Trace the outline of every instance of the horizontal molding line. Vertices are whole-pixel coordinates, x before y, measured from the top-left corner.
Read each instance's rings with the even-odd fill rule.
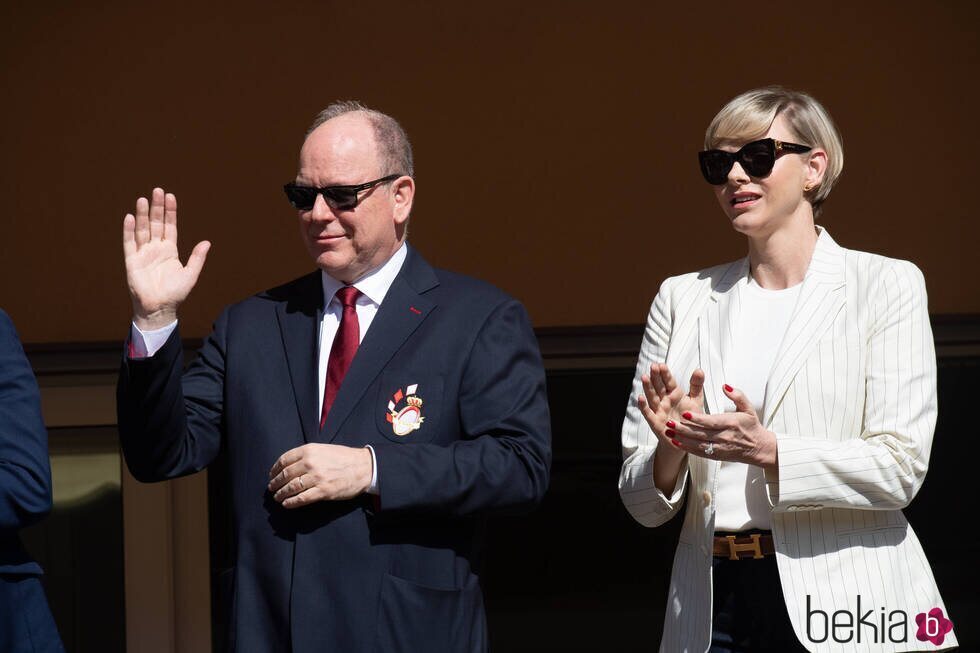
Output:
[[[643,324],[623,325],[575,326],[567,327],[543,327],[535,329],[546,368],[553,370],[569,370],[632,369],[635,364],[644,330]],[[117,374],[122,356],[122,342],[100,342],[82,343],[29,344],[24,347],[38,378],[49,384],[58,384],[58,377],[88,375],[90,383],[97,383],[103,378]],[[944,314],[931,316],[932,328],[938,357],[941,363],[980,357],[980,314]],[[201,344],[201,339],[184,339],[185,356],[189,361]]]

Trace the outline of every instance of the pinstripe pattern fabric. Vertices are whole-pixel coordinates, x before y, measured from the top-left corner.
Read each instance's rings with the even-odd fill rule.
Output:
[[[916,641],[915,615],[938,606],[948,616],[921,546],[900,510],[910,502],[925,478],[936,418],[936,363],[922,274],[912,263],[840,248],[822,228],[798,301],[767,384],[763,424],[777,435],[779,473],[766,478],[778,564],[789,615],[797,635],[810,651],[883,651],[940,650],[934,644]],[[658,441],[640,414],[635,399],[642,391],[640,376],[654,362],[666,362],[682,386],[696,367],[704,368],[706,411],[716,413],[724,410],[725,358],[731,347],[730,318],[738,308],[738,285],[748,280],[748,260],[744,260],[665,280],[650,310],[622,432],[623,456],[619,487],[624,505],[638,522],[652,528],[672,518],[688,494],[687,510],[674,562],[661,648],[665,653],[707,650],[710,638],[712,605],[710,539],[713,533],[716,462],[691,455],[672,496],[667,497],[654,486],[652,468]],[[862,615],[871,609],[878,624],[881,611],[903,610],[908,616],[908,641],[896,644],[864,627],[861,641],[812,643],[807,637],[807,594],[812,610],[856,612],[859,595]],[[956,646],[955,634],[949,633],[941,648]]]

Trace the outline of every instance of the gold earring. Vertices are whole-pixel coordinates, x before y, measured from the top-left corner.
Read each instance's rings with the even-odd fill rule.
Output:
[[[810,184],[806,184],[803,188],[803,191],[806,192],[810,192],[814,187],[814,186]]]

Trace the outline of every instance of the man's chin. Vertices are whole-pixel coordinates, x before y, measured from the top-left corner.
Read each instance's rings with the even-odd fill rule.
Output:
[[[316,263],[318,268],[333,278],[344,283],[350,283],[355,272],[352,269],[352,262],[348,259],[341,260],[334,254],[322,254],[316,258]]]
[[[314,257],[315,262],[318,267],[325,272],[332,275],[338,273],[344,269],[349,265],[349,260],[345,260],[335,252],[321,252]]]

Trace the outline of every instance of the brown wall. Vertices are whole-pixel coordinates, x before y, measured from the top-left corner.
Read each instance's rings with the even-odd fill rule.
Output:
[[[222,305],[311,269],[279,186],[292,178],[300,137],[313,114],[334,98],[358,98],[401,119],[416,145],[418,193],[411,240],[433,263],[489,279],[526,301],[537,326],[639,323],[663,276],[742,256],[745,245],[730,230],[695,165],[705,124],[727,99],[744,89],[775,82],[812,92],[830,109],[846,138],[847,166],[822,218],[840,244],[914,260],[925,270],[933,313],[980,312],[976,274],[961,276],[980,241],[977,214],[978,4],[970,2],[695,2],[665,6],[654,2],[235,2],[223,7],[108,1],[99,6],[53,1],[0,8],[0,55],[5,79],[0,110],[0,300],[28,342],[107,340],[123,337],[129,312],[119,244],[121,217],[156,183],[178,193],[183,250],[202,238],[215,243],[202,279],[182,314],[185,335],[203,335]]]

